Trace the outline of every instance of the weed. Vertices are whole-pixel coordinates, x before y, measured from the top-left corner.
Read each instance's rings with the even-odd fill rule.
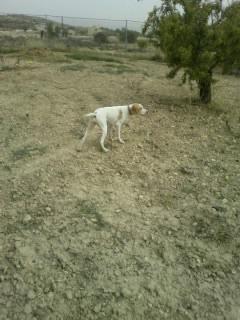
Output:
[[[15,66],[1,65],[0,68],[0,72],[9,71],[16,70],[16,67]]]
[[[81,200],[77,202],[77,206],[80,210],[79,211],[80,215],[82,215],[98,226],[98,228],[102,228],[108,226],[108,223],[105,221],[104,220],[102,216],[99,212],[94,203],[89,201],[83,200]]]
[[[87,68],[83,65],[79,64],[67,64],[69,65],[65,65],[60,68],[61,73],[62,72],[69,71],[82,71]]]
[[[14,160],[19,160],[28,157],[35,155],[33,154],[37,154],[41,155],[45,153],[47,148],[46,146],[35,146],[27,145],[12,152],[12,155]]]
[[[9,47],[2,48],[4,47],[0,48],[0,54],[7,54],[16,53],[20,51],[22,49],[15,48],[10,48],[12,47],[7,48]]]
[[[111,56],[111,55],[100,52],[90,51],[77,51],[79,52],[74,52],[66,55],[67,58],[76,59],[74,60],[91,61],[98,61],[113,62],[121,64],[122,62],[122,61]]]
[[[206,214],[202,213],[202,215],[198,217],[194,217],[194,224],[193,222],[195,236],[199,237],[197,238],[208,240],[219,243],[225,243],[231,241],[235,236],[234,229],[230,223],[228,222],[226,217],[215,214],[215,215],[210,213]]]
[[[130,68],[126,65],[104,65],[105,68],[104,68],[100,70],[97,71],[100,73],[106,73],[115,75],[122,74],[128,72],[128,73],[135,72],[136,72],[136,71]]]

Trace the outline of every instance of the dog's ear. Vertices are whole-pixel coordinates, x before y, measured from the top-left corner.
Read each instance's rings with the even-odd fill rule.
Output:
[[[133,105],[132,103],[131,110],[132,114],[138,114],[141,110],[141,108],[139,104],[138,103],[134,103]]]

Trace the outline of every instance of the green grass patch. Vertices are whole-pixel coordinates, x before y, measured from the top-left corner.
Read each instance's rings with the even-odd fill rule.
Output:
[[[85,216],[85,218],[89,220],[99,228],[108,227],[109,225],[103,218],[103,217],[98,210],[93,202],[85,200],[78,200],[77,203],[77,207],[79,210],[79,214],[83,216]]]
[[[60,68],[61,73],[62,72],[69,71],[82,71],[87,68],[85,67],[87,66],[85,66],[81,64],[67,64],[69,65],[65,65]]]
[[[119,63],[119,64],[123,63],[121,60],[117,59],[109,54],[104,53],[100,52],[92,51],[81,51],[77,52],[74,52],[66,55],[67,58],[70,58],[75,60],[88,61],[99,61],[110,62]]]
[[[192,218],[193,222],[193,227],[194,233],[197,238],[206,240],[207,241],[212,241],[221,244],[232,241],[236,238],[237,229],[229,222],[227,216],[223,214],[214,214],[207,212],[201,212],[201,216],[195,216]]]
[[[137,71],[133,69],[128,66],[123,64],[119,65],[113,64],[105,64],[103,67],[103,69],[100,69],[96,72],[103,73],[113,74],[116,75],[126,73],[132,73]]]
[[[16,67],[15,66],[1,65],[0,68],[0,72],[9,71],[16,70]]]
[[[149,75],[145,70],[141,69],[137,69],[133,67],[131,67],[127,65],[121,64],[121,65],[110,63],[103,65],[103,68],[96,70],[96,72],[101,73],[103,73],[115,75],[120,75],[124,73],[138,73],[142,74],[146,76],[150,76]]]
[[[46,146],[37,146],[27,145],[13,151],[12,154],[13,160],[19,160],[36,155],[41,155],[45,153],[47,148]]]
[[[16,53],[22,50],[23,49],[15,48],[7,47],[5,48],[1,47],[3,48],[0,47],[0,54],[7,54]]]

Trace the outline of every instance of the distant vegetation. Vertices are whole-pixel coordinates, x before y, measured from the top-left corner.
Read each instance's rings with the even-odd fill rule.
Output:
[[[25,34],[31,36],[30,32],[35,33],[35,37],[47,39],[54,39],[67,38],[72,39],[66,42],[67,46],[81,45],[81,41],[90,46],[90,44],[100,46],[108,44],[114,45],[118,44],[125,43],[127,34],[127,41],[130,45],[138,43],[138,38],[141,37],[141,33],[137,31],[131,30],[126,31],[125,28],[119,29],[115,29],[95,27],[74,26],[66,24],[64,24],[44,18],[24,15],[0,15],[0,31],[17,32],[19,33],[14,35],[15,38],[20,36],[20,32],[29,32]],[[4,34],[1,35],[3,38]]]
[[[36,25],[43,24],[41,23],[46,23],[46,20],[42,18],[24,15],[0,15],[0,29],[3,30],[11,30],[22,29],[20,30],[36,29]]]

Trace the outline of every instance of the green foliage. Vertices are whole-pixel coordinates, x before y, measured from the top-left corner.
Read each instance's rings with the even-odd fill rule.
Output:
[[[63,28],[62,34],[63,32],[63,37],[68,37],[68,32],[69,32],[67,28]]]
[[[160,8],[155,7],[151,13],[150,13],[144,28],[144,33],[151,37],[154,41],[155,45],[161,48],[165,56],[167,62],[171,69],[168,77],[174,77],[181,68],[183,71],[183,82],[190,81],[196,81],[198,85],[200,98],[203,103],[207,103],[211,101],[211,85],[213,82],[213,71],[216,66],[221,65],[232,65],[240,60],[239,31],[240,18],[239,11],[239,3],[233,5],[226,8],[222,15],[219,2],[213,2],[201,0],[163,0]],[[236,11],[235,5],[238,9]]]
[[[223,19],[221,31],[222,33],[222,39],[223,71],[228,72],[233,71],[233,69],[240,69],[240,2],[235,2],[224,11],[223,15]]]
[[[146,49],[148,45],[148,38],[144,37],[138,37],[137,40],[138,47],[142,50]]]
[[[47,34],[48,38],[52,39],[55,38],[59,38],[61,34],[61,30],[62,30],[60,26],[58,24],[56,25],[55,26],[53,22],[48,22],[47,25]],[[67,33],[67,29],[63,30],[63,32],[66,37]]]
[[[48,38],[54,38],[55,36],[54,26],[52,22],[49,22],[47,25],[47,34]]]
[[[61,29],[59,25],[56,25],[55,28],[55,32],[54,30],[55,37],[59,37],[61,33]]]
[[[132,30],[128,30],[127,33],[127,37],[128,43],[136,43],[137,41],[137,39],[140,35],[140,33],[136,31]],[[119,36],[119,38],[121,42],[125,42],[126,36],[126,29],[124,28],[120,29],[117,29],[116,32]]]
[[[94,41],[99,45],[106,44],[108,42],[106,33],[105,33],[101,31],[97,32],[94,36]]]

